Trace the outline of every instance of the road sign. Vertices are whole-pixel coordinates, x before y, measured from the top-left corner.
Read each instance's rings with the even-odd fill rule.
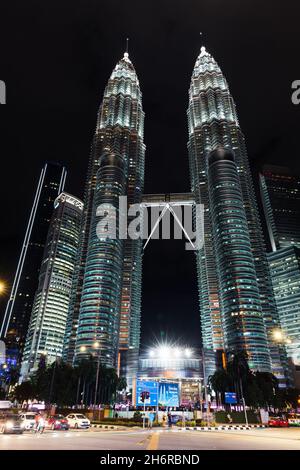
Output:
[[[237,400],[236,393],[229,392],[225,392],[225,403],[228,404],[236,404],[237,402]]]
[[[137,382],[136,389],[136,405],[139,406],[143,406],[144,404],[148,406],[157,406],[158,401],[158,389],[157,382],[153,381],[142,380],[138,380]]]

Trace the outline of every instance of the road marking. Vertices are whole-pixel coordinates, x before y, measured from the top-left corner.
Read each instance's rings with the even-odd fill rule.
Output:
[[[155,432],[151,435],[150,440],[147,449],[148,450],[156,450],[158,449],[159,439],[159,433],[157,432]]]

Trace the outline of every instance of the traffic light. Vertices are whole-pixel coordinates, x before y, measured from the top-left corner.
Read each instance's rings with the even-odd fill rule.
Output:
[[[141,396],[141,401],[144,402],[144,401],[149,399],[150,397],[150,392],[148,391],[143,391],[142,393],[141,391],[140,398]]]

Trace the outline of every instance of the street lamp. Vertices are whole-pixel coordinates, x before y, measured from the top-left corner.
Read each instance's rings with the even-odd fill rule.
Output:
[[[0,281],[0,295],[2,295],[6,293],[7,289],[6,283],[4,281]]]
[[[284,336],[282,331],[278,329],[277,329],[273,331],[273,337],[274,341],[275,341],[279,343],[283,341],[284,340]]]
[[[97,364],[96,381],[95,387],[94,404],[94,408],[95,410],[97,399],[97,395],[99,378],[100,364],[100,344],[97,340],[93,345],[95,349],[98,349],[98,359]]]
[[[53,390],[55,374],[56,370],[57,362],[57,349],[55,349],[55,361],[53,369],[51,381],[49,395],[49,404],[51,404],[51,399]],[[46,353],[43,353],[46,357],[47,353],[48,352],[44,352]]]

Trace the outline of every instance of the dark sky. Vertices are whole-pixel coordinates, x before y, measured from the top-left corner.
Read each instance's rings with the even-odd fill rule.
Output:
[[[240,123],[246,137],[250,160],[256,165],[264,162],[283,163],[299,170],[300,153],[298,144],[300,107],[291,104],[291,82],[300,78],[299,61],[299,6],[297,1],[170,0],[107,1],[95,0],[42,0],[24,2],[12,0],[1,7],[0,56],[0,79],[7,83],[7,104],[0,107],[1,197],[0,276],[11,284],[39,172],[46,159],[64,162],[68,169],[67,191],[82,197],[91,140],[95,127],[97,110],[108,78],[113,68],[124,52],[126,37],[130,38],[129,52],[140,80],[146,117],[145,124],[146,160],[145,193],[189,191],[186,114],[189,83],[193,67],[201,45],[199,31],[203,31],[203,42],[222,68],[236,102]],[[162,333],[169,338],[197,344],[199,337],[199,320],[194,254],[185,251],[182,242],[152,241],[145,251],[144,262],[142,313],[144,345]]]

